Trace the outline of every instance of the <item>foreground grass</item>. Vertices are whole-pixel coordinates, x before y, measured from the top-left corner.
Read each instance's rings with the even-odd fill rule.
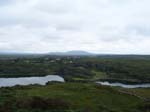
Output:
[[[136,96],[137,96],[146,100],[149,100],[150,102],[150,88],[139,88],[129,89],[119,88],[120,91],[124,92],[135,95]]]
[[[108,87],[90,83],[51,83],[46,86],[33,85],[24,87],[18,86],[19,87],[7,88],[1,88],[0,91],[0,112],[52,112],[103,112],[149,112],[150,110],[149,105],[150,107],[149,102],[145,102],[144,100],[132,95],[120,92],[120,89]]]

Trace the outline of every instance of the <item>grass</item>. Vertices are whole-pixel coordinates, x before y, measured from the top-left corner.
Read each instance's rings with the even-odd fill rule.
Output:
[[[95,80],[99,79],[103,79],[108,78],[107,74],[104,72],[94,70],[91,72],[95,74],[96,75],[92,78]]]
[[[113,88],[105,86],[101,86],[96,84],[88,83],[50,83],[49,85],[45,86],[33,85],[24,87],[18,86],[20,87],[6,88],[2,88],[0,89],[0,112],[4,112],[1,109],[2,107],[6,107],[8,111],[10,108],[12,112],[26,112],[26,111],[30,112],[37,111],[36,109],[42,110],[42,112],[52,111],[57,110],[57,112],[64,112],[62,111],[71,112],[134,112],[132,111],[141,112],[138,105],[144,105],[144,101],[141,99],[137,97],[127,94],[119,92],[117,88]],[[6,110],[5,108],[5,112],[7,112]]]
[[[150,100],[150,88],[138,88],[128,89],[120,88],[120,90],[127,92],[128,92],[135,95],[140,97],[144,99]]]

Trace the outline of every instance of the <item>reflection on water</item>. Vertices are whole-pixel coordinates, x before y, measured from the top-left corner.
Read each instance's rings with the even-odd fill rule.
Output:
[[[101,82],[103,81],[97,81],[99,82],[95,82],[102,85],[113,86],[117,86],[125,88],[146,88],[150,87],[150,84],[137,84],[131,85],[120,83],[110,83],[107,81]]]
[[[15,78],[0,78],[0,87],[11,87],[17,85],[22,85],[37,84],[44,85],[49,81],[54,81],[65,82],[63,78],[57,75],[48,75],[44,77],[29,77]]]

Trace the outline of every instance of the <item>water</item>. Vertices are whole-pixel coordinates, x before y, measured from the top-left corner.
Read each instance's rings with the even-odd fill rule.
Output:
[[[48,75],[44,77],[28,77],[14,78],[0,78],[0,87],[11,87],[17,85],[25,85],[36,84],[45,85],[48,81],[52,81],[65,82],[63,78],[57,75]]]
[[[97,81],[99,82],[95,82],[102,85],[111,86],[117,86],[125,88],[146,88],[150,87],[150,84],[136,84],[132,85],[120,83],[110,83],[107,81],[101,82],[103,81]]]
[[[17,85],[25,85],[36,84],[45,85],[47,82],[52,81],[65,82],[63,78],[58,75],[48,75],[44,77],[29,77],[13,78],[0,78],[0,87],[11,87]],[[150,84],[136,84],[132,85],[120,83],[110,83],[107,81],[97,81],[99,82],[95,82],[102,85],[113,86],[117,86],[125,88],[146,88],[150,87]]]

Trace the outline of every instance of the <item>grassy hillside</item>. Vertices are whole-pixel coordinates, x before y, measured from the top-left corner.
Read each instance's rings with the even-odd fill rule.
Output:
[[[0,112],[149,112],[150,110],[150,102],[144,100],[137,97],[136,96],[121,92],[119,88],[113,88],[90,83],[51,83],[46,86],[40,86],[36,85],[23,87],[17,86],[19,87],[7,88],[1,88],[0,91]],[[146,92],[148,90],[141,90]]]

